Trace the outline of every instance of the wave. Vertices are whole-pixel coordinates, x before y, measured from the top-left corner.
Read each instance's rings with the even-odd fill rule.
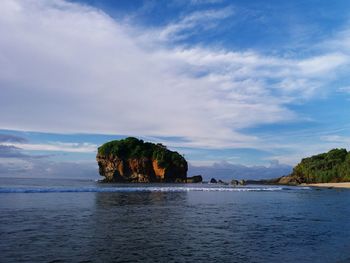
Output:
[[[40,188],[36,187],[18,187],[14,188],[10,187],[0,187],[0,194],[3,193],[73,193],[104,192],[108,193],[119,192],[189,192],[193,191],[208,192],[262,192],[290,190],[307,190],[311,188],[307,187],[296,188],[284,187],[44,187]]]

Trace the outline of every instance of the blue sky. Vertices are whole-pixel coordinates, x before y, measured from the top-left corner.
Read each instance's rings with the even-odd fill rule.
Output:
[[[0,73],[0,175],[36,176],[47,173],[57,176],[70,170],[84,176],[79,169],[93,178],[96,174],[95,154],[97,146],[109,140],[132,136],[166,144],[170,148],[184,154],[192,166],[213,167],[211,165],[273,167],[277,164],[293,166],[303,157],[336,148],[349,148],[350,140],[350,79],[348,74],[350,66],[350,2],[345,0],[331,1],[312,0],[306,1],[249,0],[235,1],[213,0],[134,1],[60,0],[49,1],[37,0],[27,1],[5,0],[0,3]]]

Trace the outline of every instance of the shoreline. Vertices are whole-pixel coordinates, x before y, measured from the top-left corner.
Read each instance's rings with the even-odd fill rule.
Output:
[[[306,184],[302,184],[299,186],[308,186],[313,187],[330,188],[345,188],[350,189],[350,182],[341,182],[339,183],[322,183]]]

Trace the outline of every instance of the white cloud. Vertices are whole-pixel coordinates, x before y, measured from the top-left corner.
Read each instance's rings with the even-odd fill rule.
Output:
[[[323,136],[322,135],[321,140],[328,142],[335,143],[339,145],[341,145],[337,147],[342,147],[346,148],[350,143],[350,137],[345,136],[333,135],[326,135],[328,136]]]
[[[215,27],[219,21],[231,17],[234,13],[234,9],[229,6],[224,8],[201,11],[196,11],[190,14],[185,16],[177,22],[172,23],[165,27],[160,30],[156,30],[153,34],[158,37],[159,40],[163,41],[184,39],[194,34],[197,34],[202,31]]]
[[[89,143],[70,143],[56,142],[52,142],[50,143],[43,144],[23,143],[4,143],[1,145],[7,146],[11,146],[16,147],[23,150],[36,151],[57,151],[62,152],[83,153],[95,153],[97,150],[97,145]]]
[[[0,2],[0,87],[1,91],[0,106],[0,128],[8,129],[70,133],[75,132],[121,134],[140,136],[167,136],[187,138],[180,146],[221,148],[228,147],[251,147],[264,144],[259,138],[243,134],[238,130],[256,125],[295,120],[298,116],[288,108],[288,104],[312,97],[333,78],[338,69],[349,63],[349,58],[339,51],[303,59],[287,59],[275,56],[267,56],[253,51],[241,52],[195,47],[189,48],[171,47],[161,44],[154,30],[140,29],[115,21],[99,10],[58,0],[50,1],[27,1],[5,0]],[[232,15],[232,8],[200,13],[194,13],[160,30],[167,40],[183,36],[186,30],[209,21],[213,22]],[[25,144],[19,147],[55,149],[77,150],[71,146]],[[87,152],[93,146],[80,146]]]
[[[289,150],[287,153],[281,154],[282,153],[276,154],[272,154],[268,159],[275,159],[284,164],[293,165],[293,166],[300,162],[303,158],[308,157],[329,151],[336,148],[349,148],[350,138],[348,137],[333,135],[328,135],[326,136],[321,136],[320,141],[314,142],[316,141],[305,141],[301,139],[300,141],[293,144],[286,143],[285,148]]]
[[[318,77],[323,76],[320,74],[331,72],[338,67],[343,65],[349,63],[349,58],[347,55],[340,53],[331,53],[333,54],[328,54],[304,60],[299,63],[299,66],[302,72],[307,76],[311,76],[315,75]]]
[[[338,92],[350,94],[350,86],[345,86],[347,87],[342,87],[338,89]]]

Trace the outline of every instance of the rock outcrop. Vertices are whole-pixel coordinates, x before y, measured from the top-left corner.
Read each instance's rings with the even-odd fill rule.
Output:
[[[218,184],[227,185],[228,185],[228,183],[223,181],[219,179],[217,182]]]
[[[236,186],[241,185],[245,185],[246,183],[246,181],[244,180],[238,180],[232,179],[230,183],[231,185]]]
[[[287,175],[280,177],[271,179],[253,180],[245,180],[244,183],[245,185],[249,184],[249,185],[253,184],[254,185],[292,185],[294,186],[303,183],[300,179],[292,175]]]
[[[302,183],[304,183],[303,182],[302,178],[300,178],[294,175],[286,175],[288,176],[283,176],[279,178],[276,180],[276,184],[287,185],[298,185]]]
[[[211,178],[210,183],[214,184],[215,183],[216,185],[217,181],[215,178]]]
[[[186,182],[188,165],[185,159],[179,153],[168,150],[164,145],[145,142],[136,138],[130,137],[123,140],[111,141],[99,147],[96,159],[98,163],[100,175],[105,177],[104,182],[136,182],[140,183],[159,182]]]
[[[188,177],[186,181],[188,183],[200,183],[204,180],[203,179],[201,175],[194,175],[196,176]]]

